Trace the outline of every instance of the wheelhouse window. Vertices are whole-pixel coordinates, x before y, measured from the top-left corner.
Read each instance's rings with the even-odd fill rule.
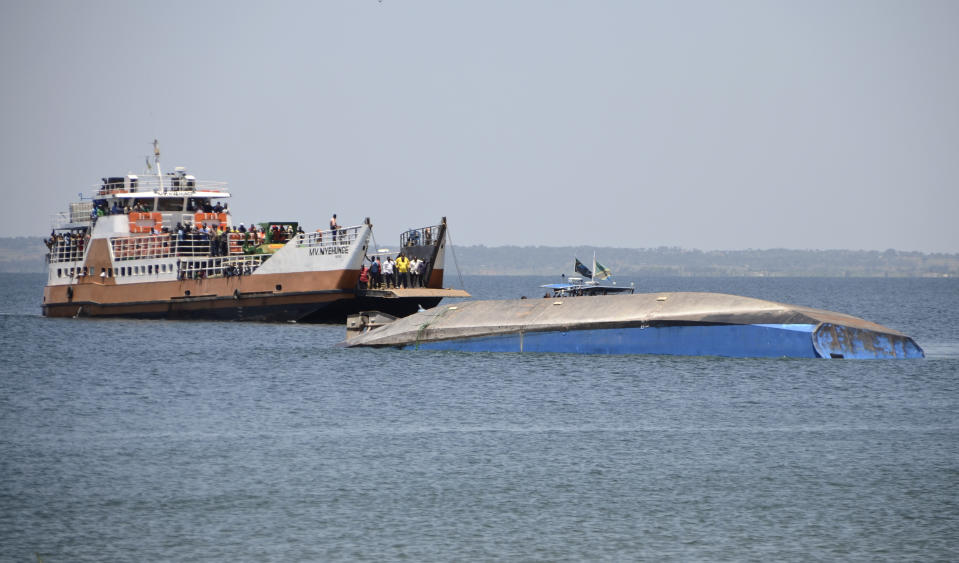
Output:
[[[154,211],[154,198],[137,198],[133,200],[133,206],[135,207],[139,206],[140,209],[147,212],[151,212]]]
[[[180,198],[162,197],[158,199],[157,210],[160,211],[183,211],[184,200]]]
[[[212,209],[212,206],[209,198],[193,197],[195,198],[188,198],[187,205],[187,211],[192,212],[205,212],[205,210]]]

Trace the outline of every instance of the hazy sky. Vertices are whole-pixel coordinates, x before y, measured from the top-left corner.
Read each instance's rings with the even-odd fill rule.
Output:
[[[337,2],[90,1],[0,0],[0,86],[2,126],[0,236],[47,234],[51,216],[106,176],[142,172],[154,138],[160,139],[164,169],[184,166],[199,178],[229,182],[235,222],[296,219],[315,229],[337,211],[341,224],[356,224],[369,215],[379,246],[395,245],[400,230],[434,223],[446,215],[454,244],[643,247],[676,246],[708,250],[761,248],[959,251],[959,1],[715,1],[625,2],[345,0]]]

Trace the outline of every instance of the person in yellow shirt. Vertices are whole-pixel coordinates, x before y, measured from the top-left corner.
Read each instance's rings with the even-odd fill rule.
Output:
[[[404,288],[409,288],[409,267],[410,263],[403,253],[400,253],[395,262],[395,267],[398,279]]]

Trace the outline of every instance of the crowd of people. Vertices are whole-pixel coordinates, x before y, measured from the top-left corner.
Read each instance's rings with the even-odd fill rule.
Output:
[[[229,227],[224,224],[215,222],[191,224],[178,223],[172,228],[157,225],[151,226],[148,235],[164,235],[162,245],[165,249],[171,247],[174,255],[195,256],[201,255],[222,256],[241,253],[248,254],[258,254],[262,252],[262,246],[267,243],[284,243],[305,232],[302,227],[290,224],[272,225],[268,228],[259,228],[253,223],[247,228],[243,223]],[[51,253],[60,253],[74,251],[82,252],[85,244],[90,238],[89,230],[74,232],[53,232],[44,241]]]
[[[368,258],[370,265],[364,264],[361,268],[359,282],[359,289],[378,289],[427,287],[428,283],[428,274],[429,270],[428,261],[416,257],[410,258],[401,252],[395,259],[389,256],[384,259],[378,256]]]
[[[43,240],[50,252],[68,252],[72,250],[82,253],[85,246],[90,237],[89,232],[83,232],[77,231],[58,233],[53,230],[49,238]]]
[[[95,200],[91,213],[91,218],[95,220],[99,216],[137,213],[146,213],[154,211],[152,201],[146,202],[136,200],[130,201],[115,200],[111,206],[106,200]],[[228,205],[218,201],[214,204],[209,199],[200,198],[196,199],[188,199],[186,211],[198,213],[221,213],[228,212]]]
[[[178,256],[205,256],[220,257],[238,253],[242,249],[242,254],[257,254],[262,252],[261,246],[267,243],[283,243],[304,232],[302,228],[291,224],[273,225],[266,229],[251,225],[228,226],[216,222],[189,224],[178,223],[172,229],[158,224],[149,229],[151,235],[166,235],[170,238],[162,237],[162,254],[171,253]],[[370,256],[361,268],[359,284],[361,289],[415,288],[428,286],[430,268],[427,260],[407,256],[405,252],[400,252],[395,259],[390,256]],[[68,248],[82,250],[90,233],[53,232],[45,242],[52,253]],[[93,210],[94,217],[105,215],[153,211],[138,203],[120,208],[116,202],[108,209],[105,201],[98,201]],[[410,231],[403,242],[404,246],[416,246],[422,241],[429,245],[432,241],[431,229],[427,227],[421,231]],[[197,203],[203,212],[218,213],[226,209],[218,203],[213,205],[208,200]],[[330,221],[331,238],[335,242],[341,228],[334,213]],[[132,250],[122,249],[127,254],[120,259],[139,257],[141,246],[136,246]],[[239,269],[222,271],[225,276],[243,275],[250,272]],[[199,272],[185,275],[191,277],[205,275]],[[151,247],[151,256],[155,255],[157,249]]]

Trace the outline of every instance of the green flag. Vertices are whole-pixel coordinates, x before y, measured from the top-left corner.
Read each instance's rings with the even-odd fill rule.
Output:
[[[598,262],[594,262],[594,279],[606,279],[612,276],[612,271],[604,266]]]

